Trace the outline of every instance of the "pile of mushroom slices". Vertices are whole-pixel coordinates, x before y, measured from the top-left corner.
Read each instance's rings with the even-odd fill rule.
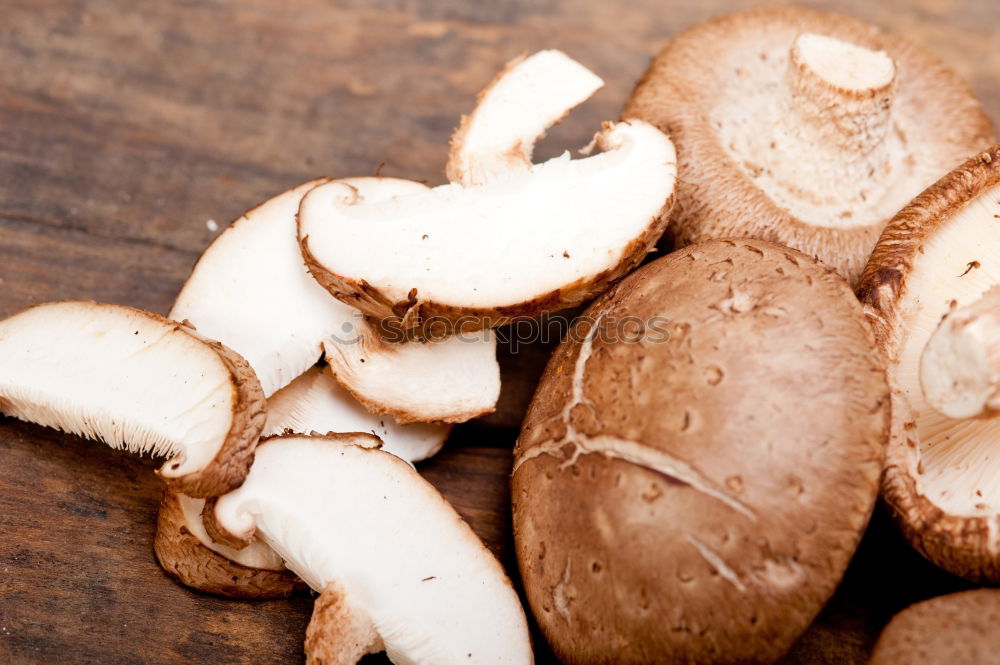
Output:
[[[531,663],[532,654],[524,611],[503,569],[459,515],[411,464],[440,450],[450,426],[493,411],[500,387],[492,326],[580,304],[635,267],[662,234],[673,202],[676,157],[671,141],[643,120],[607,123],[593,140],[600,153],[572,161],[567,154],[536,166],[530,158],[535,140],[602,85],[602,80],[560,52],[545,51],[511,62],[480,96],[480,102],[454,136],[447,171],[453,183],[434,188],[403,179],[375,177],[312,180],[251,209],[230,225],[202,255],[167,318],[122,306],[73,301],[36,306],[0,322],[0,409],[3,413],[126,448],[170,457],[159,471],[166,483],[154,548],[163,567],[182,583],[210,593],[243,598],[280,598],[305,585],[320,594],[306,638],[306,654],[312,663],[354,663],[366,654],[384,650],[396,663]]]

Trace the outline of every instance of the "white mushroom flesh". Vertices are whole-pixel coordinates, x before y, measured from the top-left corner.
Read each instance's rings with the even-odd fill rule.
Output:
[[[392,455],[351,445],[349,436],[336,439],[316,437],[286,437],[262,444],[244,486],[220,498],[214,510],[218,525],[240,537],[255,532],[281,555],[286,565],[318,593],[332,585],[340,589],[353,612],[362,613],[378,633],[391,660],[396,664],[445,665],[492,663],[532,663],[532,657],[526,622],[519,600],[501,566],[444,498],[409,466]]]
[[[450,431],[450,427],[446,425],[423,424],[399,425],[389,417],[371,414],[326,371],[314,367],[270,398],[267,405],[268,417],[262,436],[268,436],[289,432],[301,434],[343,432],[368,432],[383,440],[382,449],[410,463],[416,462],[432,456],[440,450]],[[420,377],[415,381],[397,378],[404,385],[417,385]]]
[[[255,540],[241,549],[236,549],[213,541],[208,534],[204,526],[202,515],[206,500],[179,494],[177,496],[188,531],[206,547],[234,562],[248,567],[269,570],[285,570],[282,559],[268,546],[260,540]]]
[[[909,331],[900,348],[892,372],[897,385],[905,392],[914,413],[920,447],[918,489],[949,514],[968,516],[992,515],[1000,512],[1000,418],[952,419],[939,412],[928,403],[921,386],[920,373],[922,355],[926,345],[944,317],[954,308],[964,307],[976,301],[1000,281],[1000,186],[995,186],[969,202],[926,239],[921,252],[916,253],[899,302],[901,329]]]
[[[453,139],[453,145],[446,171],[450,180],[468,185],[484,184],[513,170],[530,168],[535,141],[544,135],[547,129],[558,122],[571,110],[588,99],[603,86],[603,80],[558,50],[545,50],[523,59],[512,62],[482,94],[476,109],[463,123]]]
[[[86,302],[65,302],[37,306],[0,322],[0,413],[108,443],[111,447],[172,457],[161,471],[167,477],[178,477],[204,468],[216,457],[232,426],[237,397],[230,371],[212,348],[190,334],[177,330],[177,325],[130,308]]]
[[[591,279],[621,262],[634,241],[643,236],[673,193],[676,165],[673,145],[658,129],[638,120],[609,125],[596,139],[604,153],[575,161],[565,155],[475,188],[452,184],[382,202],[361,202],[342,184],[333,183],[316,188],[304,198],[300,211],[300,232],[310,253],[328,272],[352,280],[363,280],[392,301],[405,302],[414,288],[419,299],[457,307],[492,308],[529,302],[572,284]]]

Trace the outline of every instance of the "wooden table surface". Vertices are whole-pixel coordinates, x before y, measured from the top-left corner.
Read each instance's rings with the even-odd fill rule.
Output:
[[[601,120],[613,118],[659,43],[704,18],[755,3],[717,0],[696,3],[511,0],[489,2],[214,0],[139,3],[122,0],[0,0],[0,317],[42,301],[87,298],[165,313],[199,253],[227,222],[255,203],[315,176],[369,175],[384,161],[382,173],[441,183],[448,135],[475,95],[507,59],[548,46],[563,49],[606,79],[607,87],[543,142],[540,158],[585,144]],[[234,602],[198,595],[172,582],[160,570],[151,551],[159,486],[152,464],[70,436],[0,418],[0,663],[298,663],[311,604],[309,596],[274,602]],[[891,614],[909,602],[964,586],[910,552],[879,512],[840,591],[816,624],[794,648],[786,663],[863,663],[878,631]],[[535,348],[517,356],[503,354],[508,377],[502,412],[488,423],[460,427],[442,456],[420,466],[517,577],[512,559],[507,481],[516,423],[546,349]],[[846,11],[908,36],[939,55],[969,80],[993,118],[1000,119],[1000,4],[974,0],[852,1],[806,3]],[[539,640],[538,663],[553,662]]]

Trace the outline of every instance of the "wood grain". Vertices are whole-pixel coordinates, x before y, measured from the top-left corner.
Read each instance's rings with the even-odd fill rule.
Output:
[[[552,133],[537,152],[543,158],[586,143],[601,120],[613,118],[658,45],[672,34],[712,15],[757,4],[741,0],[708,0],[698,3],[507,0],[485,3],[444,1],[188,0],[166,3],[135,3],[124,0],[4,0],[0,20],[0,317],[45,300],[91,298],[165,313],[193,263],[219,227],[265,198],[313,177],[370,174],[384,161],[382,173],[441,183],[448,136],[477,91],[508,58],[544,47],[562,48],[604,77],[608,86]],[[260,603],[228,602],[191,593],[162,575],[151,553],[154,519],[160,488],[151,464],[82,440],[7,420],[0,420],[0,663],[299,663],[310,598]],[[788,657],[787,663],[861,663],[887,617],[908,602],[963,586],[915,556],[879,516],[835,600]],[[511,559],[507,478],[516,426],[548,351],[545,345],[501,352],[506,383],[500,412],[483,426],[459,427],[444,454],[421,467],[515,574]],[[920,41],[968,78],[993,118],[1000,118],[1000,5],[972,0],[846,0],[837,7]],[[539,663],[551,662],[539,640]]]

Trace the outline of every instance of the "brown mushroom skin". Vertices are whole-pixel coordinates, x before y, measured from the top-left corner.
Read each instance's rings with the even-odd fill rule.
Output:
[[[534,398],[516,448],[512,487],[515,547],[529,602],[545,636],[563,663],[772,663],[786,651],[831,595],[857,545],[875,501],[889,423],[889,397],[883,363],[861,309],[846,282],[831,269],[797,251],[759,240],[715,240],[687,247],[638,270],[590,306],[583,316],[620,330],[619,322],[668,320],[666,340],[655,332],[643,338],[575,331],[553,354]]]
[[[912,605],[895,616],[883,631],[876,645],[869,665],[985,665],[996,662],[1000,651],[1000,632],[996,629],[1000,619],[1000,590],[979,589],[937,597]]]
[[[714,95],[712,82],[687,78],[681,73],[706,61],[717,63],[718,58],[706,57],[713,50],[723,50],[735,34],[750,40],[760,40],[763,35],[787,35],[789,47],[797,34],[811,32],[836,38],[873,50],[884,50],[897,64],[897,103],[915,104],[926,115],[929,131],[936,133],[934,166],[941,173],[997,141],[992,124],[966,83],[936,58],[914,44],[852,17],[797,7],[772,7],[745,11],[707,21],[675,37],[660,52],[638,82],[622,113],[622,118],[638,118],[650,122],[669,135],[678,149],[677,201],[669,229],[677,247],[712,238],[753,237],[783,243],[825,261],[855,284],[887,219],[858,229],[835,226],[814,226],[777,204],[757,185],[747,164],[736,164],[719,141],[703,106]]]
[[[286,598],[297,590],[306,589],[305,584],[291,571],[268,570],[249,567],[232,561],[205,546],[187,529],[183,512],[176,493],[168,488],[164,491],[157,522],[154,550],[158,560],[165,571],[182,584],[202,592],[228,598],[247,599],[265,599]]]
[[[879,347],[890,361],[895,358],[906,335],[898,305],[907,288],[907,277],[928,238],[959,209],[980,192],[1000,183],[1000,144],[969,159],[923,192],[891,220],[875,248],[857,287],[857,293],[872,324]],[[882,496],[907,540],[929,561],[950,572],[975,582],[1000,583],[1000,556],[994,554],[989,519],[983,516],[963,516],[946,513],[916,488],[920,465],[916,427],[908,400],[899,388],[893,387],[892,403],[893,419],[882,482]]]

